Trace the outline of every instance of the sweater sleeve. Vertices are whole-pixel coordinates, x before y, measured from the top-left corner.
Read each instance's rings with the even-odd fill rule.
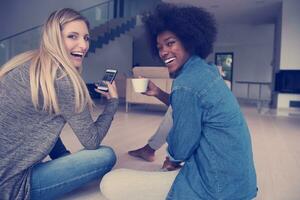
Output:
[[[87,149],[97,149],[101,143],[108,131],[113,119],[113,117],[118,107],[118,99],[113,98],[108,100],[106,105],[102,113],[98,117],[95,121],[93,120],[89,109],[87,104],[82,112],[75,112],[75,97],[73,87],[71,83],[68,78],[64,78],[58,82],[57,87],[57,94],[62,117],[63,117],[70,126],[76,135],[83,146]]]

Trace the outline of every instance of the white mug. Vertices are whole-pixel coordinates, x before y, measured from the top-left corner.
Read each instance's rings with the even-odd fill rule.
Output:
[[[135,79],[130,79],[132,80],[132,84],[135,92],[140,93],[145,92],[147,91],[147,87],[148,85],[149,79],[145,78],[133,78]]]

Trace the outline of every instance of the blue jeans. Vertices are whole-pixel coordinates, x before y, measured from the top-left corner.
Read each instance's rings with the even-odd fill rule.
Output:
[[[31,180],[31,200],[37,200],[54,199],[64,194],[82,186],[94,180],[101,179],[106,173],[110,171],[116,162],[116,156],[113,150],[109,147],[102,146],[98,149],[94,150],[83,150],[76,153],[53,160],[35,165],[32,171]]]
[[[63,156],[69,155],[71,151],[67,150],[60,137],[59,137],[55,145],[49,154],[49,157],[53,160]]]

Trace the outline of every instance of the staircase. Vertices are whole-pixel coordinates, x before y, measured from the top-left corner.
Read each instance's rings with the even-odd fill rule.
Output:
[[[92,37],[90,42],[90,46],[89,53],[95,53],[97,48],[102,48],[106,44],[128,31],[136,25],[136,17],[126,18],[113,18],[112,14],[114,3],[115,1],[109,0],[88,8],[80,11],[82,15],[86,17],[89,21],[92,28],[91,33]],[[42,25],[39,25],[8,37],[0,39],[0,66],[9,60],[9,59],[18,54],[26,51],[39,48],[40,36]]]
[[[91,38],[89,50],[86,56],[88,56],[88,53],[95,53],[96,49],[98,48],[102,48],[104,44],[108,44],[108,43],[126,32],[135,27],[136,23],[136,17],[132,17],[130,18],[116,18],[109,21],[94,28],[90,31],[90,36]]]

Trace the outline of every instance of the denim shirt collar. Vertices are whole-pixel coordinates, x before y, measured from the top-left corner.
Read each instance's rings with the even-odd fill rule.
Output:
[[[190,57],[178,71],[174,73],[175,78],[179,76],[179,75],[183,73],[190,68],[193,67],[195,62],[204,62],[204,60],[198,56],[196,55],[194,55]]]

